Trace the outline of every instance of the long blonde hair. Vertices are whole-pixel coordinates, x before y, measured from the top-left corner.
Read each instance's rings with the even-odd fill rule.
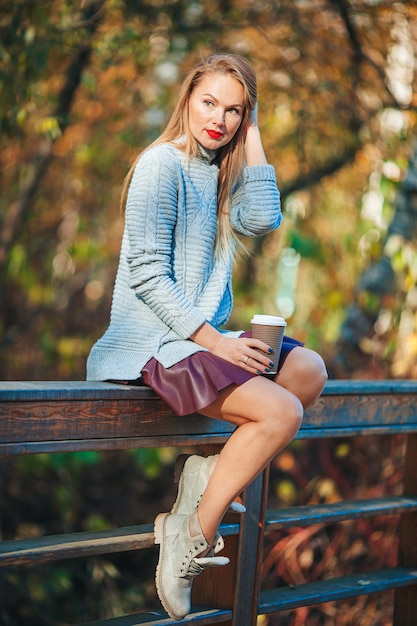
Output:
[[[228,75],[234,78],[244,87],[244,98],[241,124],[233,138],[229,143],[218,150],[216,159],[219,166],[219,172],[217,198],[218,227],[216,241],[216,255],[228,254],[236,237],[230,224],[230,199],[232,191],[241,176],[244,163],[244,147],[247,124],[251,110],[255,107],[257,99],[257,85],[255,72],[247,60],[239,55],[218,53],[205,58],[191,71],[187,74],[182,84],[176,106],[163,132],[147,149],[162,143],[173,143],[183,150],[189,158],[196,157],[199,151],[198,143],[191,134],[189,127],[189,109],[188,105],[190,96],[194,89],[205,76],[219,74]],[[142,153],[135,160],[126,177],[123,185],[121,199],[121,206],[125,207],[129,186],[137,163]]]

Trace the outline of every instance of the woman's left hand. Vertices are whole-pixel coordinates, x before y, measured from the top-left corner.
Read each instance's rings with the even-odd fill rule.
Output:
[[[247,165],[249,166],[266,164],[267,161],[263,147],[260,131],[258,125],[258,105],[257,103],[251,111],[248,120],[246,130],[246,136],[245,145]]]
[[[258,126],[258,104],[257,102],[255,106],[251,111],[248,120],[247,128],[255,127],[256,129]]]
[[[245,337],[237,338],[222,336],[211,350],[213,354],[229,362],[239,366],[248,371],[258,374],[268,373],[274,366],[274,358],[270,346],[259,340],[254,338]]]
[[[229,337],[214,329],[209,323],[205,322],[190,338],[197,343],[206,348],[215,355],[250,372],[259,374],[268,373],[274,366],[274,356],[270,346],[258,339],[251,337]]]

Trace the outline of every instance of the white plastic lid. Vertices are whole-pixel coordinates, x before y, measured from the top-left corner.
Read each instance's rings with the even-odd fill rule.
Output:
[[[255,314],[251,320],[251,324],[256,324],[276,326],[286,326],[287,324],[284,318],[275,316],[258,314]]]

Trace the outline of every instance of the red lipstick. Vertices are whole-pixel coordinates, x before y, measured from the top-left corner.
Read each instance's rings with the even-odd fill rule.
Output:
[[[212,138],[215,139],[219,139],[222,135],[222,133],[217,131],[213,130],[206,129],[207,134]]]

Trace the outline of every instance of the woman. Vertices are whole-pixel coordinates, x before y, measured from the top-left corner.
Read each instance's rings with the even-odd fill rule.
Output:
[[[226,564],[229,560],[217,555],[223,544],[217,531],[222,518],[237,496],[296,434],[305,408],[318,398],[328,377],[321,357],[295,340],[285,338],[275,379],[267,378],[276,357],[269,346],[246,333],[220,330],[228,319],[232,308],[231,275],[237,234],[248,236],[263,235],[281,224],[280,200],[273,168],[267,163],[257,122],[257,92],[255,72],[244,58],[230,54],[216,54],[202,61],[184,80],[176,108],[163,134],[135,161],[125,183],[122,202],[126,209],[126,223],[115,286],[109,328],[92,349],[87,366],[87,379],[120,381],[151,386],[179,416],[195,412],[230,422],[237,426],[218,456],[206,457],[190,456],[183,467],[177,499],[170,513],[162,513],[155,519],[155,542],[160,544],[160,556],[155,581],[161,602],[171,617],[179,620],[189,613],[192,579],[206,567]]]

